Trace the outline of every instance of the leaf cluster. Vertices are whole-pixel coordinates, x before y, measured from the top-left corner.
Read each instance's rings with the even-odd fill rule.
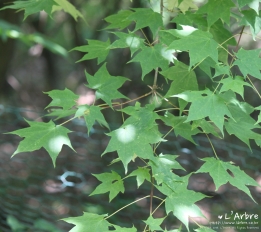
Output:
[[[245,27],[250,27],[252,38],[256,39],[260,28],[260,20],[258,8],[252,1],[210,0],[202,6],[195,5],[192,0],[172,0],[164,1],[158,0],[159,11],[149,7],[123,10],[104,19],[109,25],[105,28],[112,36],[114,41],[87,40],[89,44],[71,49],[85,53],[79,61],[97,59],[98,69],[94,75],[85,72],[88,87],[95,92],[96,99],[93,105],[81,105],[77,103],[78,96],[68,89],[51,91],[46,93],[52,100],[47,107],[50,111],[47,116],[57,118],[46,123],[27,121],[30,127],[11,132],[23,138],[14,154],[45,148],[51,157],[54,165],[63,145],[73,148],[67,135],[70,131],[63,125],[77,117],[85,120],[88,133],[97,122],[108,129],[109,142],[102,156],[117,152],[118,158],[112,161],[112,169],[115,162],[122,162],[125,173],[123,178],[115,169],[109,173],[93,174],[101,182],[90,195],[109,193],[109,201],[113,200],[119,193],[124,194],[125,188],[124,179],[136,177],[138,189],[142,184],[150,184],[159,190],[164,197],[156,209],[150,212],[150,216],[143,220],[145,224],[144,231],[169,231],[161,227],[165,218],[154,218],[154,213],[161,205],[165,206],[166,216],[171,213],[181,221],[189,232],[189,217],[205,217],[196,203],[207,196],[187,188],[191,173],[181,176],[176,174],[175,170],[187,171],[178,163],[176,154],[161,154],[160,149],[161,144],[168,139],[168,134],[173,133],[195,144],[193,137],[197,135],[223,139],[225,134],[234,135],[251,149],[251,141],[255,142],[256,146],[261,146],[260,123],[260,116],[256,119],[252,117],[253,113],[260,113],[261,106],[255,107],[245,101],[245,88],[249,89],[260,98],[259,89],[252,83],[261,79],[259,49],[251,50],[239,48],[239,41],[234,38],[242,36]],[[195,173],[209,173],[217,189],[228,182],[245,193],[254,200],[247,186],[258,186],[258,184],[242,170],[230,162],[221,160],[210,140],[214,156],[201,159],[205,162]],[[107,63],[110,51],[115,49],[127,49],[131,53],[128,63],[137,62],[141,69],[140,78],[148,93],[131,100],[119,90],[129,79],[125,77],[111,75],[107,69]],[[17,1],[12,5],[3,8],[21,9],[25,11],[25,18],[30,14],[43,10],[51,16],[54,11],[62,8],[76,19],[83,16],[66,0],[32,0],[30,1]],[[80,217],[62,219],[76,226],[70,231],[109,231],[111,227],[116,231],[138,231],[135,227],[125,228],[109,223],[108,219],[113,215],[99,215],[86,212]],[[119,112],[124,120],[118,128],[111,131],[103,113],[108,108]],[[240,34],[236,35],[231,32],[231,19],[237,20],[237,26],[242,29]],[[205,75],[211,84],[207,87],[199,85],[201,75]],[[180,53],[188,55],[189,60],[187,64],[178,58]],[[167,88],[162,90],[157,83],[160,78],[166,82]],[[154,98],[154,102],[141,105],[140,99]],[[200,225],[196,231],[214,231]],[[235,74],[231,69],[236,66],[241,73]],[[167,134],[161,130],[162,123],[168,130]],[[151,193],[143,198],[158,198]],[[151,83],[148,87],[144,81],[144,78]],[[58,119],[64,120],[61,124],[55,123]],[[145,28],[150,31],[151,36],[145,33]],[[143,166],[139,166],[137,161],[142,161]],[[134,170],[129,172],[130,164]],[[169,20],[163,21],[168,16]]]

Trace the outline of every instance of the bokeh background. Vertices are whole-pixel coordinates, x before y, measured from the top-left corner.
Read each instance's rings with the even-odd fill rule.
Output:
[[[70,49],[87,44],[86,39],[115,40],[114,36],[103,29],[107,25],[104,18],[123,9],[144,6],[148,1],[97,0],[76,0],[72,3],[81,11],[86,20],[87,24],[83,21],[75,22],[71,16],[63,12],[57,12],[51,20],[44,12],[29,17],[23,22],[23,12],[16,12],[12,10],[0,11],[0,231],[69,231],[72,226],[58,219],[82,215],[83,211],[105,214],[110,214],[127,204],[150,193],[150,185],[147,183],[136,190],[136,179],[127,178],[125,185],[126,189],[125,194],[121,194],[109,204],[107,194],[88,197],[99,182],[92,175],[106,171],[110,172],[109,164],[116,154],[105,155],[102,159],[100,155],[106,147],[108,139],[104,134],[107,130],[97,125],[87,134],[85,123],[82,119],[75,120],[66,126],[74,132],[69,135],[77,154],[65,146],[57,160],[57,167],[53,168],[51,160],[46,151],[41,150],[30,153],[22,153],[10,159],[20,140],[18,136],[11,135],[5,133],[26,127],[25,119],[47,121],[51,119],[43,116],[47,113],[44,109],[50,101],[49,97],[43,93],[55,89],[62,89],[67,88],[80,95],[79,103],[84,104],[92,103],[94,96],[94,92],[86,87],[85,70],[92,75],[98,70],[97,61],[93,60],[75,63],[84,55]],[[210,176],[205,174],[194,174],[191,178],[187,188],[202,192],[210,197],[197,203],[209,221],[217,221],[217,216],[232,212],[258,214],[261,218],[261,207],[256,204],[245,194],[228,184],[223,186],[215,192],[215,187]],[[145,77],[145,83],[141,82],[141,70],[139,65],[135,63],[126,64],[130,57],[129,49],[115,50],[110,53],[107,68],[112,75],[120,75],[132,79],[121,88],[121,92],[132,99],[150,91],[146,84],[151,85],[153,81],[153,73]],[[261,158],[261,151],[256,147],[251,151],[243,144],[233,137],[226,136],[223,141],[211,139],[219,156],[226,161],[232,161],[261,184],[260,162]],[[172,134],[167,137],[168,142],[164,143],[161,148],[163,153],[179,155],[179,160],[182,166],[189,172],[196,171],[202,164],[200,158],[213,156],[213,152],[207,139],[201,136],[195,137],[196,145]],[[149,215],[149,203],[146,199],[123,210],[111,218],[110,222],[128,227],[135,225],[140,232],[145,228],[141,220],[146,220]],[[122,120],[121,115],[109,110],[104,113],[112,129],[118,127]],[[250,35],[244,33],[240,46],[250,49],[260,47],[259,41],[253,41]],[[167,229],[174,229],[180,227],[180,222],[171,216],[163,222]],[[250,187],[251,192],[257,203],[261,203],[261,188]],[[257,97],[247,92],[244,98],[255,106],[259,105]],[[199,79],[201,86],[211,85],[211,81],[199,72]],[[155,216],[164,218],[164,207],[157,209]],[[187,54],[180,54],[178,58],[187,64],[188,60]],[[162,77],[159,84],[166,92],[166,84]],[[115,164],[119,173],[123,174],[123,168],[121,164]],[[208,225],[208,221],[203,219],[194,219],[199,223]],[[239,30],[235,22],[232,33],[236,33]],[[1,0],[0,9],[8,2]],[[147,97],[143,103],[151,101]],[[159,202],[155,201],[154,209]],[[192,228],[196,224],[191,222]]]

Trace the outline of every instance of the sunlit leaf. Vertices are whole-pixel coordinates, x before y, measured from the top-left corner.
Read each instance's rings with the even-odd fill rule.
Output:
[[[55,161],[63,146],[66,145],[73,149],[69,138],[67,134],[72,132],[66,128],[62,126],[56,125],[51,121],[47,123],[43,122],[39,122],[27,121],[30,127],[17,130],[9,133],[10,134],[15,134],[19,136],[25,138],[19,143],[18,147],[14,153],[13,156],[19,153],[25,152],[29,152],[37,150],[43,147],[49,154],[53,162],[54,167],[55,165]]]

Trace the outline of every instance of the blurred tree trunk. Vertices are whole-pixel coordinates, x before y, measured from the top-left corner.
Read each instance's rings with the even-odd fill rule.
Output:
[[[4,40],[0,38],[0,94],[1,100],[4,96],[6,98],[11,95],[12,90],[11,86],[8,84],[7,79],[7,72],[10,65],[15,48],[15,40],[13,39],[8,38],[8,39],[4,41]],[[19,19],[20,14],[14,14],[13,11],[9,10],[3,10],[5,11],[0,11],[0,19],[8,22],[12,24],[17,24]],[[2,2],[0,2],[0,8],[4,7],[6,5]]]

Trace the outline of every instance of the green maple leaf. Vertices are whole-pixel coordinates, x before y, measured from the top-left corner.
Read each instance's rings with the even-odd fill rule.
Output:
[[[51,103],[45,108],[54,107],[60,107],[64,110],[68,110],[75,106],[79,96],[75,94],[71,91],[69,89],[65,88],[64,90],[53,90],[48,92],[44,92],[49,95],[48,96],[52,98],[52,99]]]
[[[174,169],[186,170],[176,161],[177,156],[175,155],[165,155],[161,154],[157,157],[151,158],[151,161],[148,163],[150,164],[152,168],[152,172],[153,176],[156,180],[158,184],[164,183],[170,186],[175,186],[175,184],[177,181],[181,181],[180,177],[176,175],[171,171]]]
[[[247,5],[251,8],[255,10],[258,15],[259,11],[259,6],[260,0],[237,0],[238,2],[239,7],[242,8]]]
[[[259,186],[256,181],[247,175],[244,171],[240,170],[240,168],[235,166],[228,162],[224,162],[220,160],[218,160],[212,157],[208,157],[201,159],[205,162],[196,173],[208,173],[212,177],[217,190],[220,186],[227,183],[228,182],[232,185],[246,193],[251,199],[255,202],[249,190],[246,186],[247,185],[255,186]],[[229,170],[232,174],[231,176],[227,170]]]
[[[149,46],[144,46],[138,54],[130,61],[128,62],[139,62],[141,66],[142,70],[142,78],[143,80],[144,76],[154,69],[158,68],[159,67],[163,70],[167,69],[169,66],[169,62],[173,62],[174,56],[172,53],[176,50],[172,50],[168,51],[168,48],[165,47],[160,44],[151,47]]]
[[[150,159],[154,156],[153,151],[151,144],[153,144],[162,141],[161,135],[155,122],[155,120],[159,118],[157,114],[152,111],[152,105],[148,105],[148,106],[140,108],[132,107],[128,107],[122,112],[127,112],[131,115],[124,123],[120,128],[113,131],[107,134],[111,137],[109,144],[106,149],[102,155],[109,152],[116,151],[125,168],[126,173],[127,171],[127,166],[130,161],[135,160],[136,156],[146,159]]]
[[[209,27],[215,23],[218,19],[221,19],[229,25],[230,25],[230,11],[232,7],[235,7],[235,4],[230,0],[209,0],[206,4],[199,8],[199,9],[197,12],[198,14],[207,13],[207,19],[208,25]]]
[[[75,117],[81,117],[83,116],[85,120],[87,128],[88,128],[88,134],[89,134],[91,129],[95,123],[95,121],[103,125],[109,129],[109,126],[102,113],[101,112],[101,108],[97,106],[91,105],[92,106],[86,105],[81,105],[77,107],[79,108],[78,109],[75,114]]]
[[[108,215],[99,215],[91,213],[85,212],[84,213],[82,216],[65,218],[61,220],[74,225],[76,226],[68,232],[102,232],[100,231],[106,232],[108,231],[109,232],[109,226],[112,225],[103,218]]]
[[[162,186],[157,186],[157,187],[161,192],[167,196],[165,203],[165,207],[166,211],[167,214],[172,211],[174,215],[175,216],[185,225],[188,231],[189,231],[188,222],[189,224],[189,217],[204,217],[204,216],[198,206],[194,204],[196,202],[206,197],[204,194],[197,192],[192,191],[187,189],[187,185],[190,175],[181,178],[182,181],[178,182],[176,182],[175,187],[176,188],[172,188],[163,184]]]
[[[6,6],[0,9],[2,10],[7,9],[24,10],[24,20],[30,15],[41,11],[44,10],[50,17],[52,13],[53,6],[57,4],[55,0],[32,0],[28,1],[15,1],[14,0],[13,5]]]
[[[118,195],[120,191],[121,192],[124,193],[125,188],[121,177],[119,174],[113,171],[111,173],[93,174],[98,180],[102,182],[101,184],[96,187],[94,191],[90,194],[90,196],[98,194],[102,194],[108,192],[109,192],[109,201],[110,201]]]
[[[150,8],[136,8],[132,14],[128,16],[127,20],[135,21],[136,23],[134,31],[136,31],[145,27],[149,27],[151,29],[153,36],[155,39],[158,29],[163,26],[162,16],[159,13],[155,12]]]
[[[106,63],[94,74],[96,75],[92,76],[86,72],[86,76],[88,84],[87,86],[92,89],[96,90],[96,97],[97,99],[101,99],[107,103],[108,105],[112,107],[112,103],[110,102],[114,99],[124,98],[128,98],[127,97],[120,93],[117,89],[121,87],[126,80],[128,80],[127,78],[119,76],[111,76],[108,72],[106,67]]]
[[[252,88],[252,87],[249,83],[245,82],[243,78],[239,76],[235,76],[233,80],[233,78],[229,76],[230,77],[225,78],[219,82],[223,84],[220,90],[220,92],[224,92],[228,90],[231,90],[237,93],[244,99],[244,86],[248,86]]]
[[[216,62],[218,62],[218,43],[212,38],[212,34],[211,33],[198,30],[193,31],[195,32],[190,33],[186,36],[183,36],[181,39],[175,40],[169,45],[168,49],[173,49],[185,51],[189,51],[190,61],[190,67],[199,62],[201,62],[208,57],[210,57]],[[200,51],[199,53],[199,49],[200,47]]]
[[[113,32],[119,39],[113,42],[108,48],[108,49],[123,48],[129,47],[131,51],[131,56],[138,50],[142,47],[144,46],[144,40],[132,33],[128,33],[118,32]]]
[[[252,34],[253,38],[253,40],[257,40],[255,38],[258,33],[260,32],[261,28],[261,19],[258,14],[254,10],[250,9],[251,10],[245,10],[240,12],[242,13],[244,17],[241,18],[240,25],[250,26],[250,30]]]
[[[18,147],[12,156],[22,152],[30,152],[39,149],[43,147],[49,154],[53,162],[54,167],[55,165],[55,161],[63,146],[66,145],[73,149],[69,138],[67,134],[72,132],[66,128],[62,126],[56,126],[51,120],[47,123],[43,122],[36,122],[26,121],[30,127],[7,133],[10,134],[15,134],[21,137],[25,138],[20,142]]]
[[[251,139],[255,140],[258,146],[259,145],[260,146],[261,135],[260,134],[253,131],[253,129],[257,129],[261,127],[258,125],[256,125],[256,121],[250,116],[254,109],[253,107],[248,105],[249,104],[242,104],[235,102],[237,104],[229,104],[228,106],[231,113],[232,114],[235,121],[230,119],[226,122],[225,123],[225,127],[227,131],[229,134],[233,134],[242,141],[249,146],[250,150],[251,149],[249,141]],[[243,131],[244,133],[241,132]]]
[[[196,144],[192,137],[192,135],[195,135],[199,133],[203,133],[198,129],[196,128],[192,128],[192,125],[189,123],[183,123],[186,121],[187,117],[185,116],[180,116],[178,117],[168,113],[163,116],[161,118],[166,125],[170,126],[174,129],[174,133],[175,133],[177,137],[179,135],[195,144]]]
[[[190,9],[197,10],[198,8],[193,1],[194,0],[184,0],[179,4],[178,8],[182,11],[180,12],[184,13]]]
[[[110,43],[109,38],[106,42],[95,40],[88,40],[88,45],[80,46],[74,48],[71,50],[75,50],[83,52],[87,52],[87,54],[82,57],[78,62],[86,60],[89,60],[97,58],[97,63],[99,64],[104,61],[107,57],[109,53],[109,49],[106,48],[110,45]]]
[[[156,126],[145,130],[140,128],[134,124],[128,124],[130,125],[125,125],[118,129],[113,131],[108,134],[111,138],[109,143],[106,149],[102,155],[109,152],[116,151],[125,168],[127,174],[127,166],[130,161],[134,161],[136,157],[140,157],[146,159],[151,159],[153,156],[153,149],[150,145],[158,142],[162,140],[161,135],[158,131],[158,129]]]
[[[193,70],[189,70],[189,67],[181,62],[175,62],[175,66],[173,66],[166,70],[161,72],[162,75],[166,78],[170,80],[172,80],[172,82],[168,91],[165,96],[167,98],[170,96],[181,93],[188,90],[198,90],[198,84],[195,72]]]
[[[173,22],[177,23],[177,24],[182,26],[183,25],[187,25],[198,28],[198,29],[203,30],[203,31],[207,29],[207,22],[203,16],[202,14],[196,14],[189,11],[188,11],[184,14],[179,14],[170,21]]]
[[[69,1],[65,0],[53,0],[57,3],[53,6],[53,8],[52,12],[60,10],[63,10],[71,15],[76,21],[78,17],[79,17],[83,19],[85,18],[83,16]]]
[[[218,94],[214,94],[214,93],[207,89],[203,91],[189,91],[176,95],[172,95],[175,97],[181,98],[186,101],[191,102],[191,105],[189,110],[189,114],[187,120],[184,122],[189,122],[195,120],[203,119],[203,118],[207,117],[218,127],[222,134],[223,134],[224,117],[226,115],[232,118],[233,118],[227,106],[227,104],[225,100]]]
[[[217,128],[212,124],[204,119],[199,120],[193,121],[191,129],[194,130],[194,128],[200,127],[204,133],[208,134],[210,133],[215,136],[219,138],[221,138],[219,134],[217,132]]]
[[[136,176],[137,184],[138,188],[142,185],[145,180],[149,181],[149,182],[151,181],[150,170],[146,168],[138,167],[139,168],[133,171],[133,172],[128,175],[129,176]]]
[[[105,18],[105,21],[111,24],[104,29],[119,29],[121,30],[125,28],[130,25],[132,21],[126,19],[134,12],[127,10],[122,10],[117,13],[118,14],[111,15]]]
[[[244,50],[242,47],[236,54],[237,59],[234,63],[233,65],[237,65],[245,78],[248,74],[251,75],[256,78],[261,79],[260,69],[261,65],[261,60],[259,57],[260,49],[256,50]],[[252,60],[251,61],[251,62],[248,61]]]
[[[154,216],[150,215],[148,219],[143,221],[147,224],[145,225],[148,225],[151,231],[158,231],[158,230],[162,231],[162,228],[160,226],[165,218],[156,218],[156,219],[152,217]]]

